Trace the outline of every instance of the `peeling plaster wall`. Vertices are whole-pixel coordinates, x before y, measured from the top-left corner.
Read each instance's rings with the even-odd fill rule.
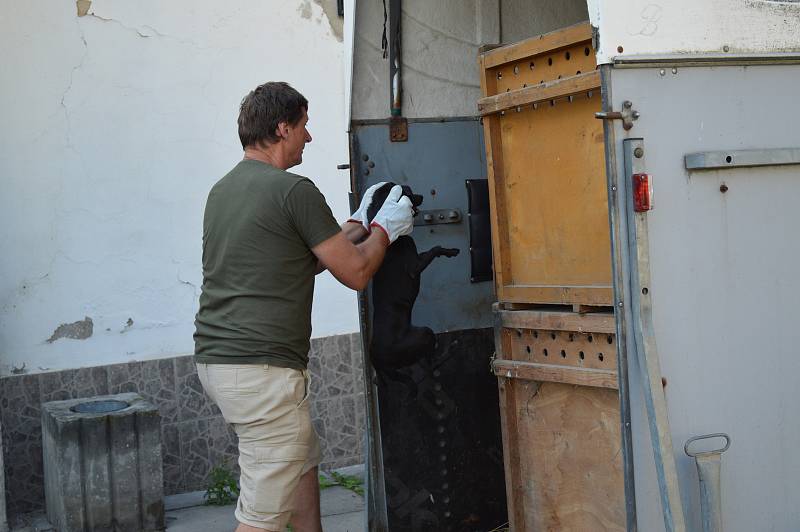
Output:
[[[348,158],[343,99],[343,44],[330,9],[336,0],[250,1],[221,2],[180,0],[175,2],[103,0],[82,3],[35,0],[7,4],[0,23],[0,47],[5,50],[0,97],[4,125],[0,131],[0,249],[0,374],[72,368],[192,353],[193,322],[201,280],[201,225],[207,190],[242,157],[235,126],[239,102],[247,91],[268,79],[286,79],[309,98],[313,142],[306,150],[304,164],[295,170],[316,180],[339,219],[348,216],[348,176],[334,167]],[[358,330],[355,295],[326,274],[318,278],[313,321],[315,338]],[[79,18],[78,7],[89,10]]]
[[[588,19],[585,0],[443,0],[432,2],[425,0],[403,0],[401,25],[402,31],[403,115],[410,118],[472,116],[477,114],[477,101],[480,97],[479,73],[477,60],[478,48],[484,44],[511,43]],[[359,1],[356,5],[356,27],[354,49],[352,119],[376,119],[389,117],[388,60],[382,58],[381,41],[383,30],[383,3],[378,1]]]

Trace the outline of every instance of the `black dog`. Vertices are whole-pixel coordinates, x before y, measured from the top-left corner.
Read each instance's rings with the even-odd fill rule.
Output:
[[[370,354],[373,365],[377,370],[393,370],[408,366],[425,357],[432,358],[436,344],[435,335],[429,327],[414,327],[411,323],[412,308],[419,293],[421,274],[435,258],[442,256],[453,257],[459,254],[459,249],[438,246],[419,254],[414,241],[410,236],[401,236],[388,248],[384,261],[372,281],[373,322]],[[367,218],[371,221],[385,200],[394,183],[388,183],[376,191],[367,212]],[[414,207],[414,213],[423,200],[422,196],[413,193],[409,186],[403,186],[403,194],[410,198]]]

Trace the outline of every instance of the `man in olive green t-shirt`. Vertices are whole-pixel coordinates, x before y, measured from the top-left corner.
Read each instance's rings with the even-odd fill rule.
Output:
[[[306,371],[311,330],[311,309],[315,275],[327,268],[342,284],[357,290],[363,289],[381,264],[388,244],[413,229],[411,201],[395,186],[371,223],[365,214],[377,185],[368,190],[357,212],[340,227],[320,191],[311,180],[285,171],[301,163],[304,145],[312,140],[307,128],[308,100],[286,83],[272,82],[261,85],[243,99],[237,124],[245,158],[210,189],[203,222],[203,282],[195,334],[195,357],[201,384],[239,436],[240,494],[235,513],[240,523],[237,532],[271,530],[283,532],[290,521],[295,532],[321,532],[317,468],[320,458],[319,442],[310,421]]]

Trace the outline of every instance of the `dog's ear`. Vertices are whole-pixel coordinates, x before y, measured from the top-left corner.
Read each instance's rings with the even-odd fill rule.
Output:
[[[367,217],[370,224],[378,211],[385,201],[388,195],[395,183],[391,182],[387,182],[375,191],[370,204],[367,210]]]
[[[418,207],[422,204],[423,200],[423,196],[414,193],[410,186],[406,185],[402,186],[403,191],[403,195],[407,196],[411,200],[413,207]]]

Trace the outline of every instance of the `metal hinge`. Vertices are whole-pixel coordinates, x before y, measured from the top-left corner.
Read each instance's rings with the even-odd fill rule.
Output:
[[[389,129],[390,133],[390,142],[407,142],[409,137],[408,128],[408,122],[405,117],[397,116],[392,116],[390,119]]]
[[[639,118],[640,114],[638,111],[632,109],[633,104],[629,101],[624,101],[622,111],[596,112],[594,117],[598,119],[610,120],[619,119],[623,121],[623,129],[630,130],[633,126],[633,122]]]

